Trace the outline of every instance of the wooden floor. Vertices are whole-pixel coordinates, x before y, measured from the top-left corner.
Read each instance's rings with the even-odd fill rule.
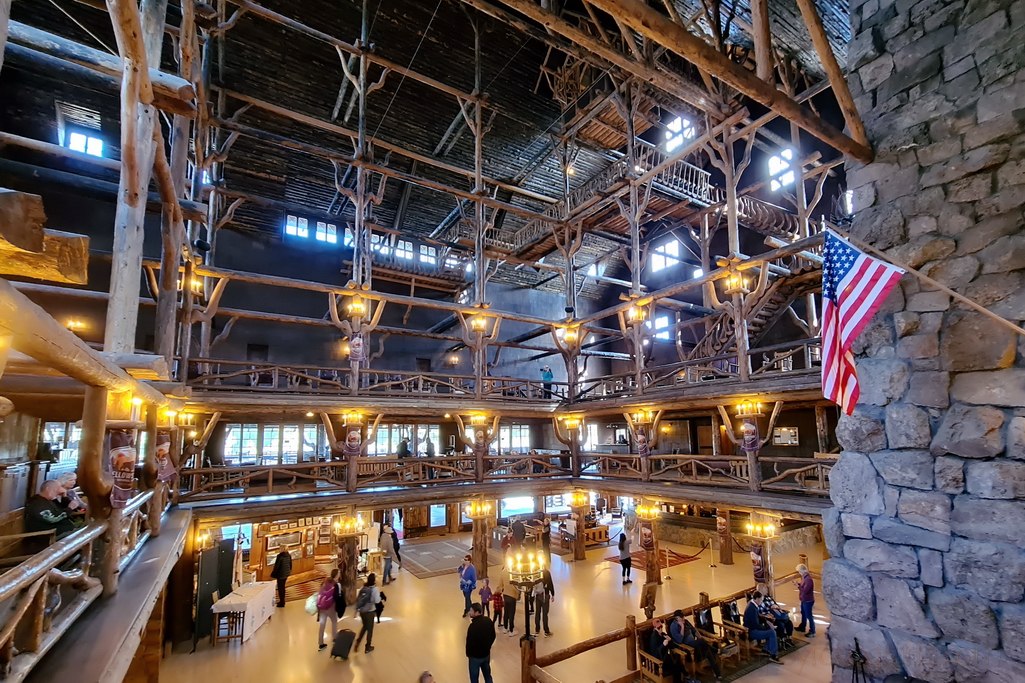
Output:
[[[355,653],[348,662],[330,660],[327,651],[317,652],[317,622],[305,613],[301,602],[289,602],[243,646],[219,644],[215,650],[205,641],[190,655],[188,646],[165,659],[159,675],[162,683],[252,683],[256,682],[299,683],[322,681],[361,683],[415,683],[420,672],[429,668],[439,683],[459,683],[468,679],[464,646],[467,621],[461,618],[462,598],[455,573],[422,580],[402,571],[400,577],[385,589],[388,600],[381,624],[376,625],[373,654]],[[601,547],[588,551],[586,561],[575,563],[554,555],[552,568],[557,590],[550,621],[553,637],[537,639],[538,654],[546,653],[624,625],[628,612],[644,620],[637,606],[644,573],[635,571],[634,584],[622,586],[619,566],[604,560],[611,550]],[[745,554],[735,554],[735,565],[709,568],[709,550],[697,561],[672,568],[657,597],[660,612],[695,604],[702,589],[714,597],[752,586],[751,566]],[[829,654],[825,634],[827,616],[821,593],[816,605],[820,633],[810,644],[784,659],[785,666],[767,665],[740,680],[756,682],[798,680],[813,683],[830,680]],[[566,683],[587,683],[625,674],[625,644],[620,642],[549,668],[550,672]],[[491,653],[495,683],[519,682],[519,638],[500,634]],[[776,574],[790,573],[797,562],[796,552],[774,556]],[[822,547],[804,548],[814,572],[821,567]],[[776,599],[796,606],[796,589],[781,585]],[[358,631],[358,622],[350,613],[339,625]],[[698,549],[668,544],[678,552],[692,554]],[[522,615],[518,613],[517,624],[522,634]]]

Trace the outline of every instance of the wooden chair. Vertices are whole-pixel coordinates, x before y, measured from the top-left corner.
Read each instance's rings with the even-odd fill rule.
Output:
[[[643,649],[638,649],[641,680],[651,683],[670,683],[673,679],[671,675],[667,674],[663,671],[663,662],[650,654]]]
[[[237,640],[241,645],[242,641],[243,628],[245,612],[221,612],[219,613],[213,613],[213,622],[211,634],[211,644],[215,647],[220,640],[230,641]],[[212,594],[212,602],[215,603],[219,600],[219,592],[215,590]]]

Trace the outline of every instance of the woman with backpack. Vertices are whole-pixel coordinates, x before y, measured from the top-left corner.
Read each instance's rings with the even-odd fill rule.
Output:
[[[620,563],[622,568],[623,586],[633,582],[630,578],[632,564],[631,549],[631,541],[626,533],[621,533],[619,537],[618,546],[620,557]]]
[[[376,584],[376,576],[373,572],[367,576],[366,582],[357,595],[356,604],[356,610],[362,622],[362,626],[355,643],[357,649],[365,634],[367,636],[367,640],[364,652],[369,653],[373,651],[372,640],[377,604],[381,601],[380,592]]]
[[[331,635],[332,641],[337,630],[337,622],[338,618],[336,596],[339,590],[336,577],[333,575],[325,578],[317,594],[316,603],[319,624],[318,641],[320,650],[326,649],[327,645],[324,638],[325,630],[328,620],[331,624]]]

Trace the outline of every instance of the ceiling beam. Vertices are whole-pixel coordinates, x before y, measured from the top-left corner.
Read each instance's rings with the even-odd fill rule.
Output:
[[[775,111],[810,134],[833,147],[861,161],[870,162],[874,156],[871,147],[854,140],[819,117],[776,88],[774,84],[761,80],[742,66],[735,63],[710,45],[639,0],[590,0],[592,4],[625,23],[646,37],[721,80],[745,95]],[[527,0],[503,0],[507,5],[529,4]]]

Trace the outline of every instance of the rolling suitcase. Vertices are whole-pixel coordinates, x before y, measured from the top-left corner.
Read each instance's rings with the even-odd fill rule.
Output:
[[[335,634],[331,652],[331,658],[338,657],[344,660],[347,660],[356,637],[356,633],[348,629],[341,629]]]

